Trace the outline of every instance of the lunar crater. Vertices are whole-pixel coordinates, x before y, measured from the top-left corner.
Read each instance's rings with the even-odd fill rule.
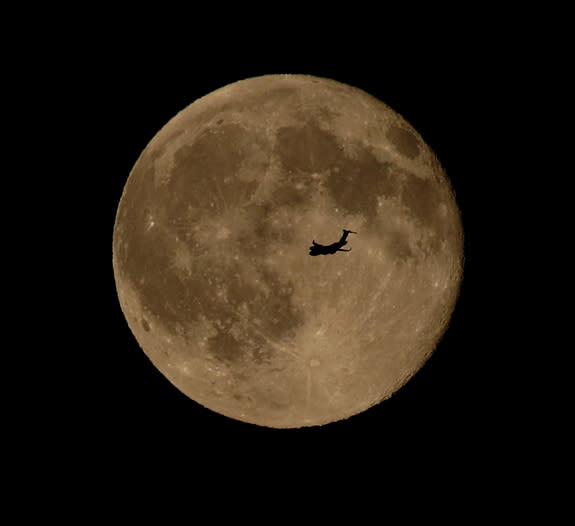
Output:
[[[412,159],[416,158],[419,154],[419,142],[414,134],[407,129],[394,124],[388,128],[386,135],[394,147],[399,153]]]

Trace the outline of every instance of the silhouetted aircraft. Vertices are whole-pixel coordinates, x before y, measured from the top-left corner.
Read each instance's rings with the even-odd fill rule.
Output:
[[[343,234],[339,241],[326,246],[316,243],[314,239],[312,242],[312,246],[309,247],[309,255],[314,256],[321,255],[334,254],[338,251],[348,252],[352,249],[346,249],[340,248],[347,244],[347,241],[346,241],[348,234],[352,233],[356,234],[358,233],[350,230],[343,229]]]

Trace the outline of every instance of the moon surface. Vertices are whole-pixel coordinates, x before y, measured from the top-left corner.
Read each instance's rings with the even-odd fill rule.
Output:
[[[136,340],[157,369],[189,398],[218,413],[244,422],[279,428],[320,425],[350,417],[391,396],[422,367],[444,333],[457,300],[462,273],[463,233],[459,211],[449,182],[436,157],[417,132],[397,113],[365,92],[332,80],[300,75],[269,75],[236,82],[195,101],[169,121],[144,149],[128,177],[117,212],[113,242],[113,266],[120,305]],[[358,232],[348,237],[347,252],[311,257],[307,253],[312,240],[325,245],[338,241],[344,228]]]

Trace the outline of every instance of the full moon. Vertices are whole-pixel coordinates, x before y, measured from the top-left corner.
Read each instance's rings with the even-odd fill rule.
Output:
[[[351,417],[390,397],[418,371],[433,352],[446,329],[458,297],[463,265],[463,230],[452,187],[436,156],[413,127],[385,104],[359,89],[332,80],[302,75],[269,75],[235,82],[198,99],[171,119],[148,144],[131,170],[120,200],[113,234],[113,267],[120,305],[133,335],[154,366],[175,386],[194,401],[226,417],[263,426],[281,428],[321,425]],[[310,257],[311,242],[327,246],[340,240],[344,229],[351,230],[344,250]]]

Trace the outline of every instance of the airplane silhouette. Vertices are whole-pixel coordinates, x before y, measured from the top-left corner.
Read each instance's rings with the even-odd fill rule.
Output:
[[[321,255],[334,254],[338,251],[347,252],[351,251],[351,249],[346,249],[340,248],[347,244],[347,241],[346,241],[348,234],[352,233],[356,234],[358,233],[350,230],[343,229],[343,233],[344,232],[339,241],[326,246],[316,243],[314,239],[312,242],[312,246],[309,247],[309,255],[314,256]]]

